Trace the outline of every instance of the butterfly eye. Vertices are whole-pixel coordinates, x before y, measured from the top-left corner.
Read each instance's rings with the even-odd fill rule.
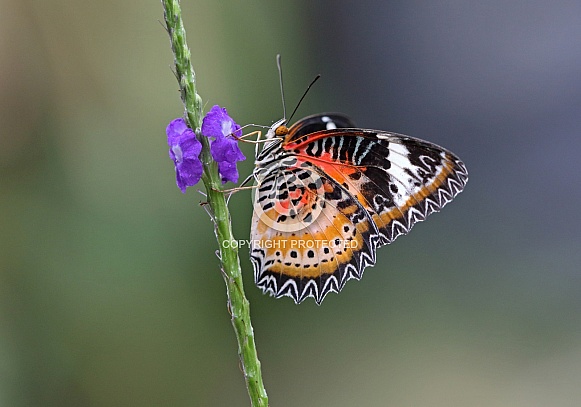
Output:
[[[280,125],[282,126],[278,126],[275,131],[275,135],[279,137],[287,135],[289,132],[289,128],[284,125]]]

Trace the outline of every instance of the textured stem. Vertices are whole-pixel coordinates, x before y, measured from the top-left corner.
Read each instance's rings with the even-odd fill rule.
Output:
[[[268,407],[268,399],[262,380],[260,365],[255,345],[253,329],[251,324],[249,303],[244,293],[242,277],[237,248],[230,243],[234,241],[231,225],[231,220],[216,164],[211,158],[208,138],[199,136],[202,122],[202,101],[196,90],[195,75],[191,62],[191,54],[186,42],[186,35],[181,16],[181,10],[178,0],[162,0],[166,25],[170,38],[175,60],[176,75],[180,86],[181,97],[185,107],[187,121],[190,127],[195,131],[203,145],[201,158],[204,168],[204,173],[202,177],[207,193],[208,202],[215,224],[215,231],[219,246],[220,257],[224,279],[227,287],[228,305],[232,319],[232,323],[238,340],[238,352],[242,365],[248,391],[253,407]]]

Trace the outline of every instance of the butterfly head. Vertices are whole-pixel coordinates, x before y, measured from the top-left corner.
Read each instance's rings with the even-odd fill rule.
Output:
[[[271,153],[276,152],[282,141],[289,131],[286,125],[286,119],[283,118],[272,124],[263,138],[259,136],[259,140],[263,143],[256,144],[255,155],[257,164],[265,160],[269,161],[274,159]],[[262,148],[259,152],[259,145],[262,144]]]
[[[278,138],[278,139],[282,138],[288,134],[289,130],[287,126],[286,125],[286,119],[283,118],[272,125],[267,132],[266,137],[267,140],[275,139]]]
[[[280,124],[275,130],[275,136],[279,137],[283,137],[287,135],[289,132],[289,130],[287,126],[283,124]]]

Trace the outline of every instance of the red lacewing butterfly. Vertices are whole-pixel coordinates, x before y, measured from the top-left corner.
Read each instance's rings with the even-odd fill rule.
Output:
[[[285,118],[273,124],[267,133],[263,148],[256,156],[254,176],[258,185],[255,189],[250,251],[257,286],[274,297],[290,296],[297,304],[312,296],[319,305],[328,293],[341,291],[349,279],[360,279],[365,268],[376,263],[376,248],[393,242],[400,235],[408,233],[414,224],[437,212],[462,191],[468,180],[467,168],[454,153],[432,143],[396,133],[358,128],[344,114],[326,113],[305,117],[287,129]]]

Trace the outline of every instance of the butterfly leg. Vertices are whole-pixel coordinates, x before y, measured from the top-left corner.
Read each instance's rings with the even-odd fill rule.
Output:
[[[243,135],[239,137],[233,134],[231,135],[237,140],[249,143],[255,144],[261,142],[257,140],[259,140],[260,140],[262,132],[259,130],[257,130],[244,135]],[[257,135],[257,139],[256,141],[251,140],[247,140],[247,138],[256,135]]]
[[[250,186],[240,186],[228,189],[220,190],[216,189],[215,191],[221,192],[231,195],[237,192],[245,190],[250,190],[254,189],[258,187],[258,185],[254,185]]]
[[[271,141],[271,139],[262,139],[262,132],[258,130],[257,130],[239,137],[233,134],[231,134],[235,139],[244,142],[254,144],[259,144]],[[257,135],[257,139],[255,140],[247,140],[247,138],[256,135]]]
[[[258,187],[258,185],[254,185],[252,186],[242,187],[238,187],[222,191],[228,194],[226,200],[226,204],[229,204],[229,201],[232,195],[237,192],[239,191],[246,190],[250,190],[254,189]]]
[[[226,193],[228,195],[226,201],[228,205],[230,199],[233,194],[239,191],[247,190],[251,190],[256,188],[260,185],[244,186],[246,184],[253,179],[254,179],[254,174],[250,174],[239,186],[233,188],[222,190],[215,189],[215,191]]]

